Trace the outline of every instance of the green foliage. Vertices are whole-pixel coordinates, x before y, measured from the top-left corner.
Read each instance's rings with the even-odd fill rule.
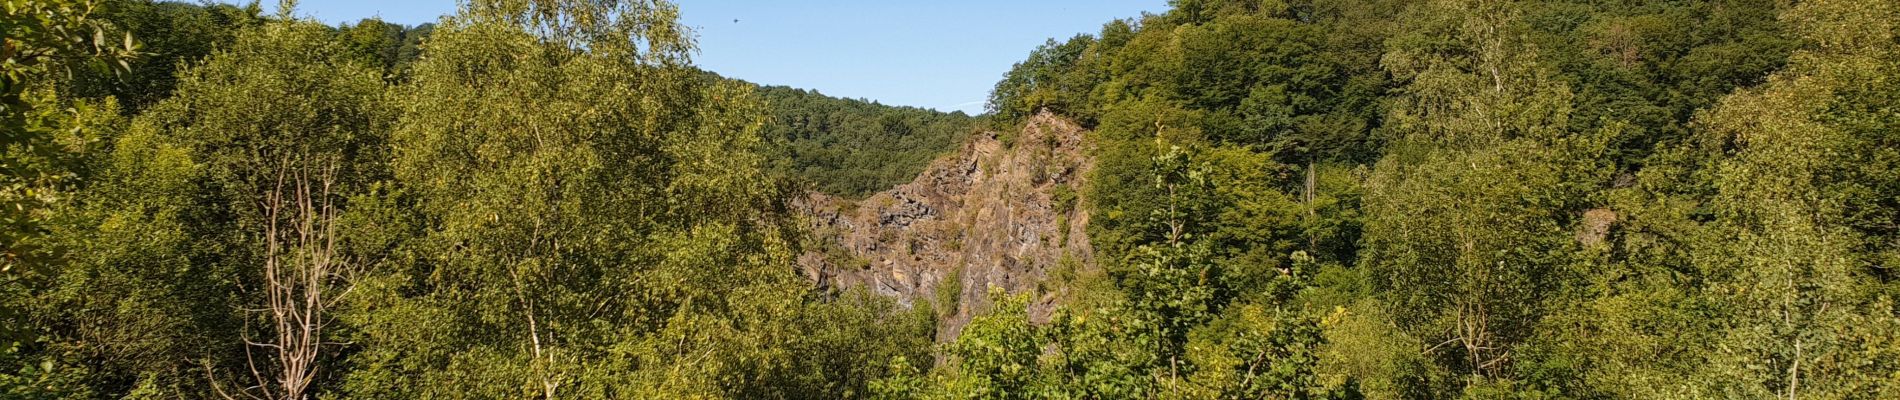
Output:
[[[1087,115],[1079,109],[1088,103],[1082,98],[1093,84],[1078,66],[1087,51],[1095,42],[1095,37],[1080,35],[1060,43],[1052,38],[1031,53],[1027,60],[1017,63],[996,86],[986,108],[993,114],[1008,120],[1025,118],[1039,111],[1047,110],[1068,115]]]
[[[1776,19],[1777,7],[1768,0],[1726,0],[1667,3],[1536,1],[1522,7],[1527,39],[1541,49],[1540,59],[1562,73],[1554,78],[1564,81],[1575,93],[1571,130],[1592,132],[1613,124],[1629,132],[1610,144],[1611,158],[1622,165],[1640,164],[1655,151],[1681,144],[1689,135],[1689,122],[1696,110],[1707,108],[1735,88],[1760,84],[1763,78],[1783,66],[1796,43]]]
[[[408,78],[414,64],[421,55],[421,43],[433,33],[435,23],[425,23],[411,28],[375,19],[365,19],[353,24],[344,24],[337,28],[338,40],[345,43],[353,52],[364,58],[365,62],[379,66],[391,81],[401,81]]]
[[[1892,20],[1900,15],[1900,7],[1876,2],[1825,1],[1800,4],[1783,16],[1804,43],[1785,70],[1771,77],[1764,86],[1730,95],[1701,117],[1706,126],[1699,139],[1710,146],[1721,146],[1730,156],[1712,162],[1715,220],[1710,229],[1733,240],[1708,245],[1703,261],[1722,314],[1732,327],[1710,350],[1702,382],[1710,392],[1728,396],[1886,396],[1900,391],[1889,377],[1900,376],[1900,365],[1875,360],[1892,357],[1900,323],[1893,311],[1891,294],[1866,290],[1859,277],[1868,261],[1855,255],[1871,253],[1878,260],[1883,249],[1866,249],[1862,241],[1888,242],[1881,229],[1865,232],[1865,209],[1891,209],[1860,196],[1872,187],[1891,187],[1892,175],[1868,176],[1851,163],[1878,157],[1868,144],[1892,142],[1892,130],[1880,128],[1900,121],[1893,113],[1866,113],[1868,107],[1890,109],[1900,98],[1891,77],[1900,65],[1900,33]]]
[[[124,394],[134,389],[189,396],[212,396],[216,386],[241,387],[252,381],[245,361],[248,311],[261,307],[258,266],[263,262],[264,197],[291,165],[329,164],[338,179],[332,193],[348,196],[366,191],[370,182],[385,176],[383,138],[388,118],[380,106],[382,83],[373,69],[349,61],[343,49],[332,43],[326,27],[285,20],[242,32],[232,50],[218,52],[180,78],[179,96],[158,103],[134,120],[125,135],[113,138],[112,155],[98,159],[99,182],[81,192],[85,203],[68,211],[60,236],[76,256],[43,295],[40,317],[53,328],[48,353],[94,367],[95,391]]]
[[[341,25],[338,30],[339,40],[345,42],[357,53],[368,57],[369,62],[379,65],[393,77],[406,77],[415,61],[420,57],[420,43],[433,32],[434,23],[427,23],[411,28],[375,19],[364,19],[353,25]]]
[[[1298,333],[1262,352],[1245,347],[1247,334],[1284,326],[1232,314],[1241,308],[1282,321],[1318,321],[1314,372],[1292,375],[1370,398],[1566,398],[1843,397],[1849,386],[1877,398],[1892,375],[1887,362],[1857,361],[1890,352],[1893,324],[1891,139],[1886,108],[1894,29],[1885,21],[1891,7],[1847,1],[1782,6],[1749,0],[1639,4],[1587,1],[1361,3],[1177,1],[1168,13],[1109,23],[1100,34],[1043,45],[998,85],[991,109],[1008,120],[1048,108],[1097,128],[1097,168],[1088,191],[1095,214],[1089,232],[1115,282],[1120,312],[1141,323],[1180,323],[1149,332],[1191,332],[1186,336],[1115,336],[1106,342],[1143,345],[1150,356],[1173,357],[1163,342],[1184,346],[1189,359],[1112,364],[1150,385],[1135,392],[1183,396],[1165,375],[1205,376],[1195,390],[1233,395],[1235,354],[1300,354]],[[1193,155],[1196,185],[1154,185],[1158,163],[1178,147]],[[1303,272],[1286,253],[1303,249],[1319,260]],[[1336,308],[1327,315],[1285,307],[1290,301]],[[1285,285],[1300,274],[1317,274],[1310,283]]]
[[[1150,211],[1149,219],[1161,239],[1155,243],[1142,245],[1130,252],[1132,270],[1125,273],[1123,286],[1134,288],[1130,294],[1139,297],[1149,293],[1185,296],[1190,299],[1159,299],[1154,306],[1198,308],[1200,312],[1207,312],[1205,303],[1212,294],[1207,285],[1219,276],[1205,264],[1210,248],[1192,245],[1203,242],[1196,239],[1212,206],[1205,201],[1213,188],[1204,165],[1197,165],[1188,153],[1176,146],[1155,157],[1152,163],[1153,185],[1163,196],[1163,205]],[[1149,290],[1145,286],[1157,286]]]
[[[43,264],[36,241],[45,228],[37,222],[45,217],[42,213],[57,200],[59,187],[71,179],[72,166],[67,158],[75,143],[59,133],[84,126],[74,120],[83,112],[68,111],[67,107],[86,107],[67,103],[59,83],[87,70],[110,72],[123,70],[136,48],[128,35],[94,15],[95,5],[89,1],[8,0],[0,4],[0,60],[0,146],[5,149],[0,155],[0,247],[0,273],[9,273],[26,263]]]
[[[283,357],[255,338],[274,335],[267,290],[282,217],[268,207],[287,176],[315,170],[334,179],[318,196],[334,210],[338,273],[312,282],[341,292],[323,313],[310,394],[323,398],[1250,398],[1303,399],[1534,398],[1895,398],[1900,390],[1900,190],[1900,6],[1878,0],[1509,1],[1175,0],[1170,11],[1106,23],[1099,33],[1041,45],[997,83],[986,118],[883,105],[725,79],[690,66],[693,43],[666,1],[474,0],[438,23],[408,28],[371,19],[334,28],[246,7],[143,1],[6,1],[0,208],[0,398],[210,398],[275,390]],[[992,293],[988,310],[957,310],[964,285],[946,285],[927,306],[905,307],[858,289],[821,290],[799,276],[794,259],[814,244],[785,198],[808,188],[857,197],[906,181],[977,128],[1012,130],[1029,118],[1070,118],[1090,128],[1093,174],[1049,194],[1066,242],[1070,224],[1083,222],[1094,254],[1065,254],[1034,293]],[[959,335],[937,344],[939,320],[975,314]]]
[[[1187,389],[1191,398],[1246,398],[1335,399],[1353,398],[1353,388],[1322,384],[1318,367],[1320,357],[1319,348],[1325,341],[1319,321],[1296,311],[1269,310],[1257,305],[1250,304],[1236,308],[1225,316],[1196,331],[1187,346],[1185,362],[1197,366],[1195,373],[1187,378],[1191,389]]]
[[[345,386],[351,396],[402,397],[461,394],[613,397],[686,396],[777,397],[861,392],[867,372],[852,360],[897,354],[868,351],[866,340],[910,326],[865,320],[890,311],[809,302],[806,291],[786,269],[791,257],[783,226],[764,213],[775,188],[757,178],[764,160],[757,153],[764,109],[747,86],[703,79],[667,54],[622,54],[618,50],[543,40],[530,33],[535,16],[478,14],[436,27],[409,83],[394,90],[407,107],[393,136],[395,181],[412,190],[425,220],[412,250],[426,255],[380,279],[388,284],[366,294],[385,306],[347,317],[362,324],[359,342],[367,345]],[[648,52],[684,48],[661,24],[645,27],[596,27],[641,35],[630,39],[658,43]],[[642,23],[648,5],[627,5],[620,23]],[[573,27],[571,41],[606,40],[596,28]],[[600,12],[584,7],[560,12]]]
[[[14,182],[8,194],[29,193],[35,198],[14,199],[8,212],[28,215],[28,223],[7,226],[6,238],[18,240],[7,244],[8,260],[0,268],[5,280],[0,285],[0,349],[0,396],[21,398],[52,398],[89,395],[90,366],[46,350],[60,342],[57,336],[49,334],[46,320],[40,316],[52,306],[40,294],[63,281],[61,266],[77,253],[63,244],[69,239],[61,227],[67,211],[76,206],[72,192],[87,175],[87,158],[96,155],[99,137],[112,135],[123,128],[125,121],[119,117],[115,102],[107,101],[97,107],[85,102],[73,102],[65,109],[36,108],[27,119],[42,126],[29,126],[29,132],[51,136],[33,139],[58,144],[54,151],[37,157],[17,151],[8,153],[7,161],[23,170],[44,173],[42,186]],[[33,101],[48,104],[57,101],[43,97]],[[38,96],[52,96],[47,92],[39,92]]]
[[[1278,216],[1292,226],[1295,205],[1273,192],[1251,191],[1266,179],[1257,174],[1273,162],[1240,148],[1199,151],[1171,146],[1142,163],[1152,202],[1128,203],[1110,213],[1136,210],[1146,216],[1109,226],[1136,231],[1117,236],[1132,248],[1104,253],[1119,256],[1108,265],[1106,278],[1064,277],[1077,290],[1091,290],[1070,303],[1077,308],[1059,311],[1045,327],[1028,322],[1019,297],[977,318],[945,352],[955,361],[928,380],[900,379],[906,393],[933,396],[1096,398],[1167,397],[1206,398],[1250,397],[1305,398],[1347,398],[1356,392],[1350,378],[1322,380],[1315,372],[1324,340],[1317,316],[1295,303],[1297,297],[1311,288],[1311,277],[1320,266],[1303,252],[1269,257],[1263,253],[1284,247],[1283,236],[1297,229],[1261,228],[1258,218]],[[1092,279],[1106,279],[1106,286],[1085,283]]]
[[[867,101],[826,97],[816,92],[777,86],[764,86],[757,90],[759,97],[768,105],[769,119],[761,134],[768,143],[764,150],[767,170],[775,175],[805,183],[822,192],[849,197],[862,197],[912,180],[933,160],[953,149],[974,129],[975,120],[959,112],[948,114],[920,108],[887,106]]]
[[[1039,357],[1043,351],[1043,338],[1029,320],[1026,310],[1027,296],[1006,296],[998,291],[993,291],[990,296],[995,298],[993,312],[972,320],[957,340],[946,347],[946,354],[957,366],[957,375],[945,383],[946,389],[963,398],[1002,399],[1033,398],[1032,384],[1036,383]]]
[[[1589,205],[1592,190],[1608,179],[1600,166],[1602,138],[1616,132],[1573,133],[1566,130],[1571,107],[1569,90],[1538,65],[1535,47],[1519,40],[1519,11],[1507,4],[1447,2],[1419,8],[1415,33],[1395,38],[1385,63],[1398,80],[1410,82],[1399,90],[1387,127],[1396,140],[1368,183],[1362,262],[1388,305],[1405,313],[1394,316],[1400,327],[1433,345],[1425,350],[1452,370],[1475,378],[1467,389],[1480,390],[1492,384],[1508,384],[1515,347],[1532,337],[1549,304],[1574,284],[1572,218]]]
[[[77,75],[72,84],[75,96],[91,98],[110,96],[117,98],[127,114],[136,113],[172,95],[179,82],[179,72],[183,67],[195,65],[218,49],[229,49],[240,31],[258,26],[265,21],[260,8],[213,3],[195,4],[180,2],[141,0],[105,0],[99,2],[98,17],[111,22],[128,33],[138,49],[138,57],[129,60],[129,70],[118,74],[86,73]]]
[[[931,318],[861,294],[820,298],[788,269],[794,250],[773,180],[759,180],[765,107],[748,85],[706,79],[680,62],[690,45],[674,30],[671,4],[483,2],[414,50],[422,33],[372,21],[339,30],[293,19],[235,27],[226,49],[220,31],[200,26],[161,42],[180,65],[175,92],[156,74],[92,93],[169,97],[140,111],[127,130],[115,107],[78,107],[59,143],[72,150],[103,148],[103,153],[74,153],[77,203],[52,210],[52,239],[69,253],[38,286],[7,285],[8,327],[32,327],[32,340],[9,342],[1,384],[19,396],[214,397],[251,390],[253,368],[276,374],[248,338],[270,334],[259,313],[265,197],[289,165],[330,166],[343,256],[350,268],[331,280],[350,288],[325,319],[327,351],[319,355],[313,391],[322,396],[859,397],[890,357],[925,358]],[[168,7],[129,10],[116,17],[145,24],[200,17]],[[643,40],[638,50],[608,43]]]
[[[4,21],[5,54],[0,54],[0,106],[9,130],[19,129],[23,115],[30,106],[24,96],[32,89],[41,88],[52,79],[65,79],[87,69],[98,70],[125,69],[127,60],[137,50],[130,35],[95,15],[97,4],[87,0],[7,0],[0,9],[0,21]]]
[[[1316,4],[1309,8],[1282,4],[1234,2],[1215,6],[1186,1],[1175,11],[1138,20],[1118,20],[1105,25],[1098,36],[1081,35],[1063,42],[1050,41],[1014,67],[997,86],[990,102],[991,112],[1006,120],[1020,119],[1041,110],[1053,111],[1121,135],[1154,131],[1158,121],[1127,109],[1142,104],[1164,103],[1197,113],[1191,118],[1169,121],[1168,127],[1197,129],[1206,139],[1258,148],[1281,160],[1302,162],[1360,157],[1375,146],[1365,131],[1376,114],[1371,112],[1383,79],[1370,74],[1355,76],[1347,73],[1374,69],[1377,50],[1348,48],[1352,40],[1368,40],[1359,32],[1334,32],[1363,21],[1346,21],[1338,4]],[[1129,118],[1138,125],[1119,127],[1112,119]],[[1375,57],[1359,55],[1371,50]]]
[[[35,398],[85,394],[81,385],[85,373],[41,351],[47,341],[33,316],[42,303],[33,300],[35,293],[55,281],[61,257],[55,225],[48,223],[62,207],[70,207],[69,190],[80,183],[83,159],[104,130],[118,128],[117,103],[72,101],[66,85],[74,75],[90,70],[106,73],[122,71],[135,49],[129,37],[95,15],[95,5],[87,1],[8,0],[0,3],[0,297],[0,390],[7,397]]]

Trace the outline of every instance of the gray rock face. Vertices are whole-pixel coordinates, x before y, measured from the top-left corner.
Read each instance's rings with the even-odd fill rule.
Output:
[[[951,155],[931,163],[916,180],[852,203],[816,192],[792,203],[807,216],[810,230],[825,244],[798,258],[804,273],[821,286],[840,288],[860,287],[908,305],[953,310],[941,322],[939,340],[953,339],[972,315],[987,308],[987,293],[993,286],[1015,294],[1032,293],[1031,318],[1046,322],[1062,289],[1043,284],[1056,268],[1095,268],[1086,228],[1090,217],[1082,205],[1084,180],[1093,166],[1084,130],[1071,123],[1046,114],[1032,117],[1008,146],[994,133],[979,134]],[[947,300],[954,293],[954,304],[937,304],[940,298]]]

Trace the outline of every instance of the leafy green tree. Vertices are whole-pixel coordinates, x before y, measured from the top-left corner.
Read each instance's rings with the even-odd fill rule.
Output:
[[[135,49],[129,37],[95,15],[95,4],[89,1],[8,0],[0,3],[0,297],[0,367],[0,393],[12,397],[51,397],[76,385],[83,374],[67,373],[61,364],[40,352],[45,340],[31,317],[37,303],[29,299],[52,281],[60,260],[48,222],[59,207],[67,207],[71,188],[78,183],[81,160],[93,141],[116,124],[116,103],[73,101],[65,85],[76,75],[92,69],[105,73],[121,72]]]
[[[1351,388],[1326,385],[1319,370],[1320,347],[1325,341],[1319,320],[1300,315],[1299,310],[1270,310],[1255,303],[1235,307],[1226,315],[1194,333],[1187,346],[1185,361],[1197,366],[1194,375],[1185,378],[1192,386],[1187,397],[1212,399],[1231,398],[1337,399],[1351,398]]]
[[[957,366],[956,372],[945,385],[947,391],[960,398],[1003,399],[1034,398],[1039,378],[1039,359],[1043,351],[1045,339],[1038,328],[1030,324],[1025,306],[1028,300],[1026,296],[1009,296],[1000,292],[992,292],[991,296],[997,298],[991,313],[973,319],[956,341],[947,346],[946,354]]]
[[[350,385],[355,395],[404,397],[466,393],[553,398],[564,393],[615,393],[614,381],[638,379],[642,368],[613,372],[607,357],[618,342],[632,345],[671,324],[692,333],[696,321],[691,296],[730,274],[704,275],[715,265],[737,266],[770,261],[755,256],[761,239],[737,236],[739,225],[765,190],[738,177],[757,169],[757,157],[742,153],[710,158],[710,148],[748,149],[756,139],[756,124],[740,90],[693,87],[673,54],[624,53],[633,41],[655,41],[662,52],[685,40],[638,21],[653,3],[629,4],[602,11],[591,4],[484,2],[470,5],[474,13],[441,24],[424,50],[429,56],[415,66],[414,80],[396,94],[407,106],[394,137],[396,178],[414,191],[426,220],[421,252],[434,256],[415,260],[414,277],[389,277],[392,286],[370,296],[397,307],[364,316],[364,341],[372,344]],[[550,25],[555,16],[604,16],[614,18],[585,28]],[[664,381],[649,381],[648,390],[662,390]],[[712,390],[706,387],[674,387],[682,391]],[[658,355],[632,353],[612,359]],[[381,359],[413,360],[383,365]],[[558,35],[539,38],[532,31]]]
[[[247,363],[247,338],[269,335],[261,315],[243,311],[262,308],[269,226],[285,222],[271,212],[271,193],[281,193],[287,174],[322,171],[333,178],[330,187],[313,200],[347,206],[342,200],[384,175],[382,138],[387,118],[378,105],[383,87],[374,69],[351,61],[322,25],[282,20],[240,33],[234,49],[213,54],[204,65],[186,72],[180,80],[179,95],[155,105],[112,143],[113,155],[100,160],[100,182],[90,185],[61,235],[73,249],[72,264],[43,297],[42,317],[59,340],[48,350],[99,368],[96,389],[102,392],[212,396],[217,390],[277,383],[252,381],[251,369],[277,374],[274,358],[258,355]]]
[[[1316,260],[1301,253],[1275,268],[1276,259],[1250,256],[1269,243],[1250,236],[1246,224],[1232,221],[1258,216],[1247,212],[1262,195],[1243,189],[1260,182],[1235,177],[1252,165],[1236,161],[1251,158],[1216,151],[1201,153],[1173,146],[1148,161],[1151,188],[1159,200],[1142,224],[1155,241],[1139,241],[1108,267],[1107,286],[1082,286],[1099,293],[1097,299],[1060,312],[1046,326],[1032,326],[1018,308],[1000,307],[975,321],[951,349],[951,355],[981,362],[958,362],[921,390],[913,379],[901,386],[908,393],[1085,398],[1168,397],[1213,398],[1260,396],[1298,398],[1330,398],[1354,394],[1347,380],[1322,381],[1315,372],[1323,340],[1317,318],[1293,303],[1309,287]],[[1229,243],[1251,250],[1225,255],[1216,250]],[[1221,189],[1231,183],[1238,193]],[[1249,153],[1243,149],[1227,148],[1228,152]]]
[[[987,105],[988,110],[994,115],[1007,120],[1021,119],[1043,110],[1049,110],[1070,115],[1088,115],[1080,113],[1088,106],[1084,99],[1090,89],[1085,69],[1080,66],[1095,40],[1093,36],[1079,35],[1066,41],[1049,40],[1034,50],[1026,60],[1015,64],[994,89]]]
[[[1612,125],[1627,132],[1611,144],[1611,157],[1622,166],[1641,165],[1656,151],[1679,145],[1688,138],[1689,124],[1696,111],[1712,106],[1717,99],[1735,89],[1760,84],[1763,78],[1783,66],[1796,43],[1776,19],[1778,8],[1774,2],[1759,0],[1719,0],[1666,3],[1658,2],[1635,4],[1613,1],[1535,1],[1523,3],[1523,20],[1528,27],[1524,37],[1542,49],[1540,54],[1574,92],[1571,129],[1588,132]]]
[[[1206,166],[1197,164],[1185,150],[1174,147],[1153,159],[1154,184],[1164,197],[1164,207],[1153,210],[1152,217],[1164,231],[1162,241],[1137,247],[1129,254],[1126,266],[1111,272],[1127,295],[1135,318],[1149,324],[1157,338],[1151,351],[1167,358],[1175,364],[1189,330],[1213,317],[1233,294],[1219,285],[1225,272],[1212,259],[1210,242],[1196,236],[1202,232],[1191,224],[1192,215],[1209,215],[1209,198],[1213,188],[1206,174]]]
[[[1630,2],[1597,0],[1173,0],[1167,12],[1108,22],[1098,33],[1047,42],[1001,78],[983,118],[729,80],[691,66],[692,37],[670,1],[470,0],[437,24],[406,27],[372,19],[331,27],[247,6],[130,0],[3,0],[0,100],[0,397],[11,398],[432,398],[1896,398],[1900,370],[1900,129],[1900,6],[1876,0]],[[819,291],[793,271],[809,240],[785,199],[810,188],[853,197],[906,181],[978,126],[1007,130],[1029,118],[1068,118],[1092,129],[1093,166],[1085,196],[1058,192],[1055,208],[1086,207],[1096,268],[1059,268],[1054,293],[1003,295],[952,340],[933,346],[937,314],[858,291]],[[1051,315],[1031,315],[1029,299],[1059,304]]]
[[[1531,369],[1567,395],[1652,398],[1885,396],[1891,364],[1858,361],[1891,353],[1892,309],[1880,292],[1879,249],[1882,231],[1857,221],[1888,208],[1861,196],[1886,188],[1887,174],[1864,173],[1888,168],[1879,154],[1887,135],[1861,129],[1882,124],[1858,107],[1877,107],[1892,101],[1867,90],[1866,74],[1885,74],[1864,61],[1893,54],[1865,38],[1891,34],[1891,28],[1870,22],[1891,9],[1840,2],[1805,4],[1787,11],[1782,18],[1803,43],[1785,70],[1770,77],[1764,86],[1735,92],[1698,117],[1690,147],[1657,153],[1630,188],[1616,190],[1612,206],[1628,213],[1618,245],[1595,270],[1588,293],[1550,323]]]
[[[44,228],[37,225],[44,211],[57,197],[58,186],[71,177],[66,152],[74,143],[61,143],[54,132],[76,127],[57,89],[57,83],[87,69],[108,70],[124,68],[135,49],[130,36],[93,16],[95,5],[89,1],[8,0],[0,14],[1,46],[0,59],[0,145],[6,148],[0,167],[0,230],[0,271],[12,271],[40,252],[34,241]]]
[[[1049,397],[1070,398],[1131,398],[1153,396],[1160,391],[1164,382],[1156,378],[1156,371],[1165,370],[1166,356],[1153,350],[1161,345],[1159,336],[1154,335],[1153,321],[1133,317],[1128,302],[1120,292],[1112,288],[1098,288],[1101,305],[1081,306],[1059,312],[1050,323],[1046,334],[1059,352],[1045,360],[1045,392]]]
[[[1879,144],[1893,144],[1892,125],[1898,120],[1891,112],[1873,112],[1896,103],[1891,77],[1900,58],[1895,18],[1900,16],[1900,7],[1882,2],[1822,1],[1803,3],[1788,10],[1783,17],[1804,42],[1787,69],[1770,78],[1764,86],[1732,94],[1702,117],[1706,129],[1699,137],[1705,147],[1727,155],[1713,162],[1716,219],[1712,229],[1731,239],[1709,244],[1700,259],[1711,276],[1711,295],[1720,307],[1725,334],[1711,346],[1695,393],[1722,396],[1822,397],[1827,398],[1884,397],[1898,393],[1893,376],[1900,376],[1900,364],[1892,363],[1900,322],[1890,292],[1870,291],[1866,265],[1880,262],[1881,244],[1862,244],[1887,242],[1892,236],[1866,223],[1869,209],[1895,210],[1883,200],[1868,201],[1867,192],[1892,188],[1892,173],[1866,174],[1867,168],[1891,168],[1889,163],[1851,164],[1884,158]]]
[[[242,30],[257,27],[268,18],[254,2],[245,6],[217,3],[196,4],[183,2],[144,0],[99,0],[95,17],[113,24],[131,35],[139,56],[127,61],[129,69],[121,73],[105,73],[94,71],[76,74],[71,85],[74,96],[84,98],[114,97],[122,104],[121,111],[131,116],[172,95],[178,84],[181,70],[200,63],[216,49],[228,49]]]
[[[918,357],[904,340],[879,341],[918,326],[887,309],[846,302],[824,302],[792,272],[789,220],[772,213],[777,192],[771,181],[758,179],[765,162],[759,152],[765,108],[747,84],[707,79],[684,64],[690,44],[675,24],[675,7],[665,2],[491,2],[469,3],[468,13],[444,20],[424,44],[410,80],[391,94],[404,107],[393,136],[395,182],[404,190],[386,201],[415,204],[419,237],[398,241],[396,253],[406,253],[364,284],[364,305],[345,318],[358,328],[345,393],[365,397],[489,396],[496,397],[825,397],[859,395],[880,370],[837,365],[837,361],[900,355]],[[884,325],[889,329],[849,328],[832,324]]]
[[[369,61],[385,70],[391,80],[400,80],[408,76],[412,64],[420,57],[419,44],[432,33],[434,25],[427,23],[412,27],[408,27],[372,18],[358,21],[354,24],[345,24],[338,28],[339,40],[346,42],[354,51],[366,57]]]
[[[1549,303],[1574,283],[1571,225],[1607,174],[1597,162],[1604,138],[1616,132],[1578,134],[1569,132],[1570,91],[1538,63],[1535,49],[1520,39],[1521,26],[1513,3],[1444,1],[1414,9],[1417,33],[1396,39],[1384,62],[1403,85],[1386,121],[1396,142],[1379,164],[1367,186],[1363,262],[1400,325],[1430,344],[1425,350],[1456,371],[1481,379],[1509,380],[1517,346],[1532,336]]]

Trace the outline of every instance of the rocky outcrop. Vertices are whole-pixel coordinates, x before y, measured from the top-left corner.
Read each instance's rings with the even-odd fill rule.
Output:
[[[997,287],[1015,294],[1032,293],[1031,318],[1046,320],[1062,290],[1044,285],[1054,270],[1095,268],[1086,228],[1090,215],[1081,205],[1085,180],[1093,165],[1083,129],[1067,121],[1046,114],[1033,117],[1010,139],[992,132],[980,134],[963,144],[956,154],[934,161],[914,181],[854,202],[814,192],[793,204],[807,215],[811,231],[822,243],[798,259],[805,274],[821,286],[840,288],[860,287],[911,306],[931,306],[943,312],[939,340],[953,338],[972,315],[987,307],[987,290]]]

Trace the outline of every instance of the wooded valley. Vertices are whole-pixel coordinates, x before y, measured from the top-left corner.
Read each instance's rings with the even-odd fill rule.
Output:
[[[1097,33],[1047,41],[999,79],[983,116],[895,106],[725,78],[694,66],[695,36],[668,0],[463,0],[438,22],[410,27],[371,19],[335,26],[298,16],[296,7],[130,0],[0,0],[0,399],[473,399],[554,398],[1203,399],[1900,399],[1900,2],[1884,0],[1171,0],[1167,12],[1105,22]]]

